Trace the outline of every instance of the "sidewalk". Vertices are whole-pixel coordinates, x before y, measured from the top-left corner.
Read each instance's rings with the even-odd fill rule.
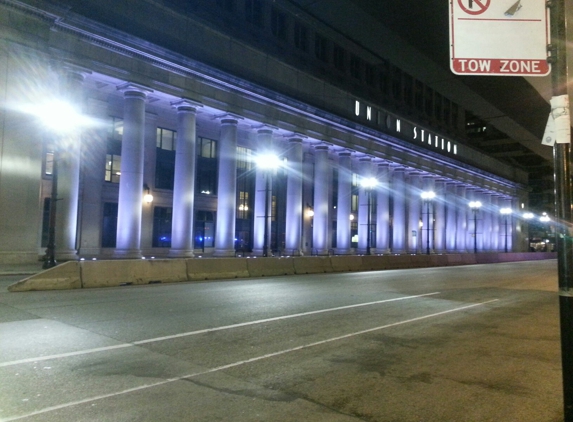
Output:
[[[0,276],[21,275],[32,275],[42,271],[42,262],[38,261],[37,263],[27,264],[0,264]]]

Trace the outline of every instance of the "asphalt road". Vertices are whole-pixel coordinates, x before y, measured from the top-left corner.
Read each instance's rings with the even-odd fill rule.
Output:
[[[0,278],[0,421],[299,421],[374,421],[403,422],[440,421],[552,422],[563,421],[556,260],[491,265],[320,275],[66,291],[7,293],[6,286],[20,277]]]

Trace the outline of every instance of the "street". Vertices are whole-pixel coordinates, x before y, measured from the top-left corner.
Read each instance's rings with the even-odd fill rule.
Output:
[[[563,419],[556,260],[485,265],[299,276],[45,292],[7,293],[6,286],[22,277],[13,276],[0,278],[0,421],[360,421],[405,422],[484,421],[557,422]]]

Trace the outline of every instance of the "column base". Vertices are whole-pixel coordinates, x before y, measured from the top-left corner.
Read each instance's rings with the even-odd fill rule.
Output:
[[[212,256],[215,257],[235,257],[235,250],[233,249],[215,249],[215,250]]]
[[[190,258],[194,257],[194,252],[191,250],[171,249],[170,248],[168,255],[168,257],[173,258]]]
[[[348,248],[335,248],[334,250],[334,254],[339,255],[352,255],[352,250]]]
[[[142,258],[142,254],[140,249],[116,249],[113,254],[113,258],[120,259],[140,259]]]
[[[68,250],[62,251],[56,250],[55,255],[55,257],[56,261],[60,262],[69,261],[77,261],[79,258],[76,250]]]

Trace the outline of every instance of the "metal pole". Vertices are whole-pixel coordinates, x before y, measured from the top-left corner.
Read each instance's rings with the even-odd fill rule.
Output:
[[[263,257],[269,257],[268,250],[268,231],[269,209],[269,200],[270,178],[270,171],[266,171],[265,178],[266,178],[265,183],[265,207],[264,226],[264,230],[263,253]]]
[[[367,219],[367,246],[366,255],[371,255],[371,188],[368,188],[368,192],[367,199],[368,200],[367,205],[368,218]]]
[[[564,422],[573,422],[573,244],[569,229],[571,222],[571,188],[570,143],[556,143],[553,148],[555,189],[555,207],[557,220],[560,224],[556,225],[556,240],[558,264],[558,272],[562,358],[563,389],[564,399]],[[565,0],[551,0],[551,36],[552,44],[551,52],[553,96],[567,95],[566,31],[565,14]]]
[[[478,253],[477,252],[477,214],[478,210],[476,209],[473,210],[474,214],[474,254]]]
[[[55,259],[55,246],[56,215],[58,183],[58,163],[59,155],[56,146],[53,153],[52,181],[49,216],[48,241],[42,269],[46,269],[54,267],[58,264]]]
[[[427,217],[427,242],[427,246],[426,251],[427,255],[430,255],[430,224],[429,226],[430,218],[430,201],[428,200],[426,201]]]

